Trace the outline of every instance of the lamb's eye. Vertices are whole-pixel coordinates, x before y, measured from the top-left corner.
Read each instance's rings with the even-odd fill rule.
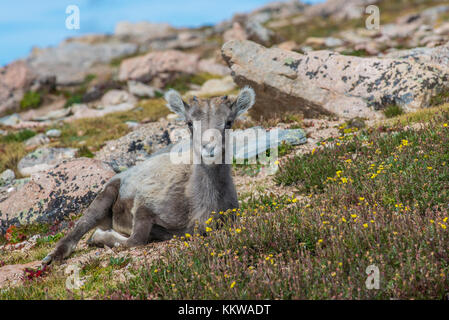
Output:
[[[190,130],[191,129],[193,128],[193,124],[190,120],[187,124]]]
[[[227,121],[225,125],[225,129],[230,129],[232,126],[232,121]]]

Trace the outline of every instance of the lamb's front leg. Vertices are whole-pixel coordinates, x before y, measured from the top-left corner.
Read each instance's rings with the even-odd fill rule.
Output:
[[[104,190],[100,192],[91,204],[84,215],[80,218],[73,229],[63,238],[58,242],[55,249],[42,260],[42,264],[49,264],[54,261],[61,262],[64,258],[68,257],[75,248],[82,236],[95,227],[102,224],[111,225],[112,223],[111,212],[111,208],[116,200],[119,191],[120,184],[120,180],[117,179],[110,182],[105,186]]]

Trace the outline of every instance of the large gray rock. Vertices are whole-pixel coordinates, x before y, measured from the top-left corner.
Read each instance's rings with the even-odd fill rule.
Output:
[[[91,68],[98,63],[109,63],[112,59],[124,56],[135,54],[138,48],[137,44],[128,43],[114,42],[94,43],[92,44],[73,41],[75,42],[63,42],[56,47],[51,47],[43,49],[34,49],[27,61],[30,66],[35,72],[41,76],[56,76],[56,82],[61,85],[65,85],[81,83],[90,72],[91,74]]]
[[[116,172],[119,172],[137,164],[137,163],[146,159],[152,154],[166,147],[172,143],[178,142],[185,136],[176,134],[185,131],[188,136],[188,131],[185,127],[185,124],[174,121],[160,120],[162,121],[144,124],[133,131],[118,139],[109,141],[106,144],[101,150],[96,153],[96,158],[110,164]]]
[[[298,145],[305,144],[307,140],[305,132],[301,129],[283,129],[277,128],[267,131],[261,127],[255,127],[244,130],[234,130],[232,136],[236,139],[241,139],[245,137],[248,137],[247,143],[241,145],[236,143],[233,152],[233,156],[237,161],[241,160],[252,159],[270,149],[276,148],[283,143],[290,145]]]
[[[232,143],[232,159],[236,160],[238,163],[242,163],[246,160],[254,160],[255,162],[257,156],[264,156],[266,151],[278,148],[281,144],[294,145],[299,145],[307,143],[307,138],[305,132],[301,129],[286,129],[274,128],[267,130],[259,126],[242,130],[233,130],[230,136]],[[170,152],[174,152],[175,156],[179,152],[188,152],[191,147],[191,143],[190,138],[184,138],[178,142],[158,151],[156,154]],[[268,160],[264,157],[263,159]]]
[[[21,175],[28,176],[38,172],[48,170],[54,167],[58,164],[64,160],[74,158],[76,154],[77,149],[71,148],[51,148],[43,147],[36,150],[27,155],[19,161],[18,165],[18,169]]]
[[[199,56],[195,54],[190,54],[175,50],[166,50],[168,51],[155,52],[151,52],[143,56],[126,59],[121,63],[118,77],[120,81],[135,80],[146,82],[157,79],[161,85],[172,79],[174,75],[181,73],[192,74],[197,72]]]
[[[250,85],[256,90],[256,105],[251,110],[267,116],[284,111],[301,111],[307,116],[322,114],[335,114],[345,117],[357,117],[374,118],[383,116],[377,111],[391,104],[399,105],[408,111],[426,107],[432,95],[436,94],[448,86],[448,74],[437,68],[401,59],[362,58],[342,55],[328,51],[312,51],[304,55],[276,48],[269,49],[249,41],[231,41],[224,44],[222,50],[223,56],[231,68],[234,80],[239,86]]]
[[[70,214],[77,214],[87,207],[104,185],[115,173],[109,166],[100,161],[86,158],[81,158],[64,162],[49,170],[34,174],[28,182],[20,188],[10,192],[6,198],[0,200],[0,235],[11,225],[22,225],[35,222],[40,223],[54,223],[58,220]]]
[[[4,67],[0,68],[0,114],[16,107],[22,98],[27,89],[28,89],[36,78],[36,76],[26,64],[23,60],[18,60]]]

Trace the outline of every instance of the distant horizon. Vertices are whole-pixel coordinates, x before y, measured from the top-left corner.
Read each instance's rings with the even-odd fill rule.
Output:
[[[120,21],[138,22],[143,21],[158,23],[166,22],[175,27],[197,27],[207,25],[212,25],[231,18],[236,13],[246,13],[277,0],[239,0],[217,1],[212,4],[210,0],[193,0],[187,4],[181,0],[172,0],[162,3],[157,0],[131,0],[126,2],[118,0],[62,0],[58,1],[42,0],[38,2],[30,0],[18,0],[11,3],[0,3],[0,37],[2,44],[0,48],[0,66],[3,66],[15,60],[24,58],[28,56],[33,47],[44,47],[55,46],[66,38],[79,36],[87,34],[112,34],[116,24]],[[80,9],[80,30],[69,30],[65,28],[65,20],[67,16],[65,12],[66,7],[72,4],[77,5]],[[325,1],[323,0],[306,0],[302,3],[314,4]]]

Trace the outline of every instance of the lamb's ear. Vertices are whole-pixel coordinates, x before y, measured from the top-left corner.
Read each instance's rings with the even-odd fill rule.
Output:
[[[164,97],[167,102],[167,107],[172,111],[180,116],[185,119],[186,113],[186,107],[188,107],[188,105],[183,101],[181,95],[175,90],[171,89],[165,93]]]
[[[247,111],[248,110],[254,105],[255,101],[255,93],[254,91],[251,87],[247,86],[240,91],[238,96],[235,101],[233,106],[234,116],[236,118]]]

